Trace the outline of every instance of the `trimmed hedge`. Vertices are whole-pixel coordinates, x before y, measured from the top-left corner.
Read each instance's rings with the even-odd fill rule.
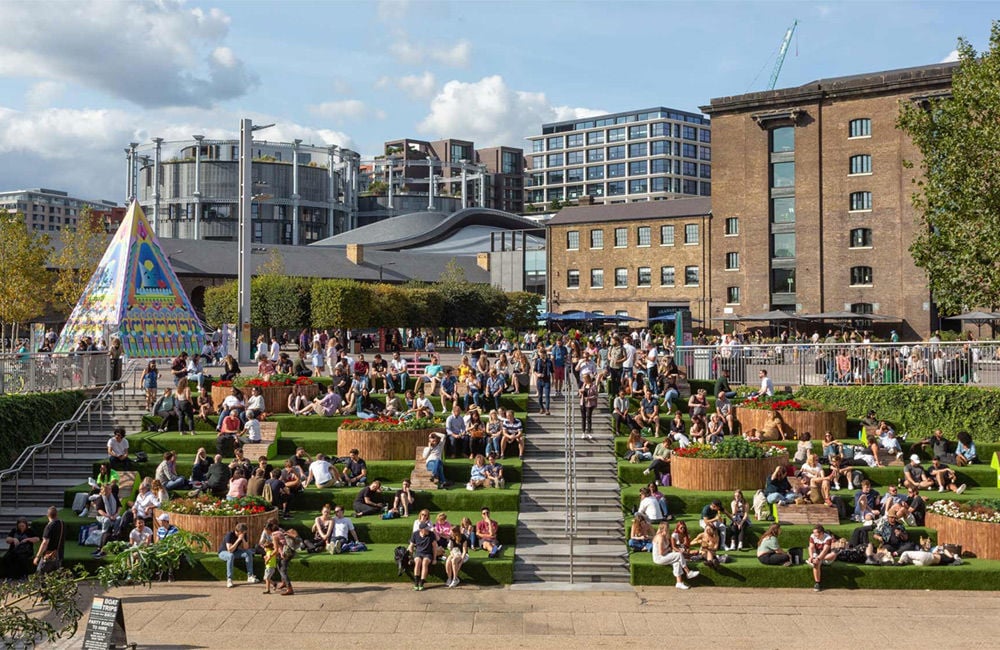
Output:
[[[87,397],[80,391],[62,391],[60,392],[0,395],[0,467],[5,468],[15,461],[24,448],[41,442],[57,422],[71,418],[76,410]]]
[[[796,391],[796,397],[812,399],[846,410],[849,417],[857,418],[864,417],[869,410],[874,410],[880,417],[892,422],[897,431],[908,433],[911,440],[930,436],[934,429],[942,428],[951,439],[959,429],[968,431],[976,442],[1000,442],[1000,428],[996,427],[1000,419],[1000,394],[997,390],[966,386],[887,385],[883,386],[805,386]]]

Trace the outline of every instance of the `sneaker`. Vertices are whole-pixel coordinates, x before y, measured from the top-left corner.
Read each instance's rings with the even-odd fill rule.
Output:
[[[501,478],[500,478],[498,482],[499,488],[503,490],[506,486],[505,479]]]
[[[333,551],[335,554],[339,554],[342,552],[343,542],[341,539],[337,539],[334,544]]]
[[[942,493],[946,490],[943,487],[939,487],[937,491],[937,492]]]
[[[457,576],[453,579],[452,586],[452,587],[456,587],[458,586],[460,582],[460,578]]]
[[[413,586],[413,590],[416,591],[420,591],[420,585],[415,583]]]
[[[234,586],[233,580],[231,579],[227,579],[227,588],[233,588]]]
[[[473,491],[475,490],[475,486],[470,482],[471,483],[467,483],[466,488],[469,491]]]
[[[967,484],[962,484],[957,488],[956,493],[957,494],[962,494],[967,488]]]
[[[247,579],[247,583],[250,584],[255,584],[260,582],[260,580],[257,576],[253,575],[249,575]]]
[[[819,592],[822,591],[822,587],[820,582],[815,582],[813,588],[815,592]]]
[[[744,550],[744,546],[743,543],[739,543],[737,547],[738,552],[739,551],[743,551]]]
[[[689,570],[687,573],[687,579],[690,580],[696,578],[700,575],[700,572],[696,570]]]
[[[841,488],[839,482],[835,482],[834,484],[833,482],[833,489],[838,491],[842,489]]]
[[[683,582],[678,582],[675,584],[675,588],[683,590],[687,590],[690,589],[689,585]]]
[[[645,476],[650,474],[650,469],[648,468],[642,471],[643,475]]]
[[[453,579],[450,579],[446,581],[445,586],[448,588],[452,588],[453,586]]]

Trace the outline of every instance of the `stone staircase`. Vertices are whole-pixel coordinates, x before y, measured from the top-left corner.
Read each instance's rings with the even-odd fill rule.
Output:
[[[534,398],[529,398],[529,414],[525,426],[526,444],[517,532],[517,544],[514,568],[514,583],[629,583],[629,574],[624,526],[609,410],[606,404],[600,405],[594,415],[595,426],[594,441],[581,440],[576,432],[577,530],[572,546],[566,532],[566,472],[567,462],[564,433],[564,399],[553,395],[553,416],[537,416],[538,405]]]

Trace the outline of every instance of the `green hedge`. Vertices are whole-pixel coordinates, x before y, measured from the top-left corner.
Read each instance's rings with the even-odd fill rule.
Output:
[[[848,417],[864,417],[869,410],[875,410],[879,417],[892,422],[897,431],[907,433],[910,439],[927,437],[937,428],[943,429],[952,440],[956,431],[967,430],[977,442],[1000,442],[1000,430],[996,427],[1000,419],[1000,391],[966,386],[934,386],[890,385],[885,386],[851,386],[847,387],[819,386],[802,387],[796,393],[797,397],[812,399],[847,410]]]
[[[6,468],[18,457],[24,448],[42,441],[57,422],[71,418],[76,410],[85,399],[84,393],[77,391],[64,391],[62,392],[0,395],[0,467]]]

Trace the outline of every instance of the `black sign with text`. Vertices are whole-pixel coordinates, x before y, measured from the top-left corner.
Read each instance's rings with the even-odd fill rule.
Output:
[[[107,597],[94,597],[92,604],[83,644],[83,650],[106,650],[117,647],[123,647],[128,645],[125,627],[124,616],[120,599]]]

